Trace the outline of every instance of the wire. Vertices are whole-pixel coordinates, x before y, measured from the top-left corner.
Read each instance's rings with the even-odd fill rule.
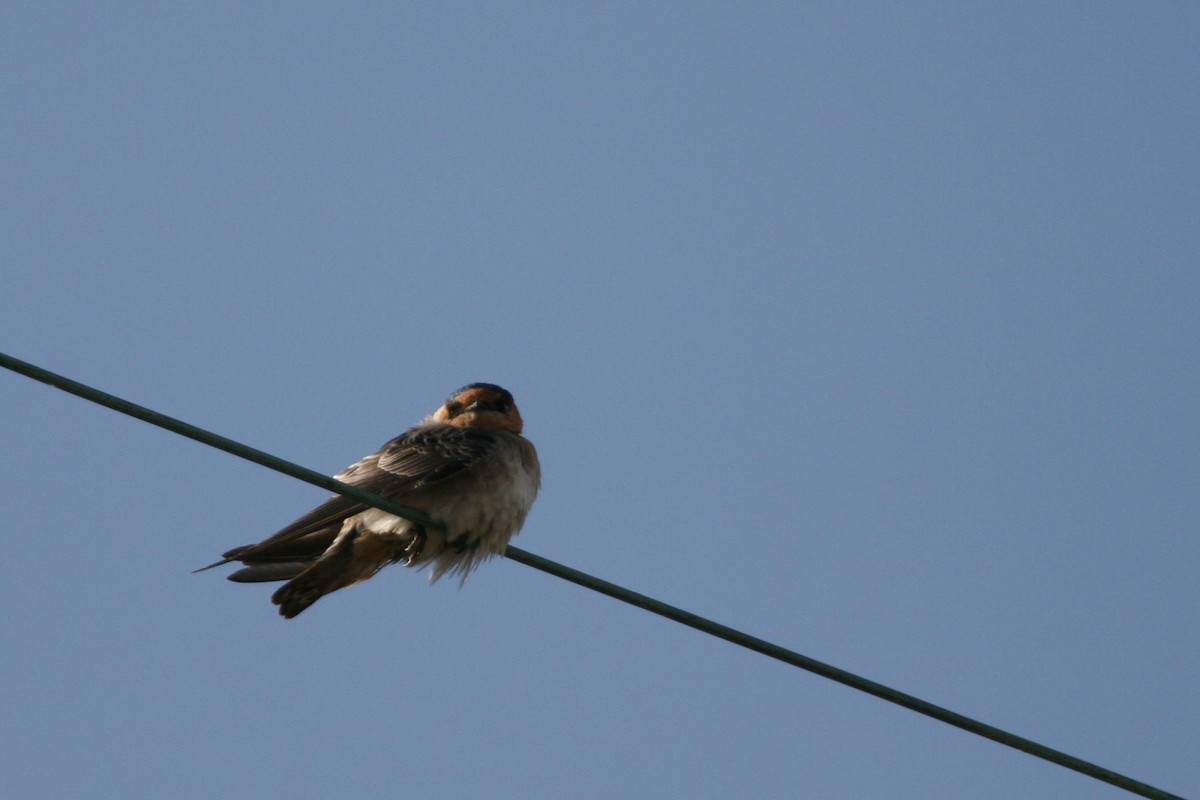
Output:
[[[819,661],[518,548],[508,546],[505,557],[640,608],[967,731],[1153,800],[1184,800],[1183,798],[1126,776]],[[347,496],[423,525],[435,524],[421,511],[399,505],[306,468],[98,390],[0,352],[0,366],[59,389],[341,495]]]
[[[425,526],[442,527],[422,511],[393,503],[355,486],[343,483],[320,473],[251,447],[101,391],[4,354],[0,352],[0,366],[125,414],[322,488],[334,493],[349,497]]]

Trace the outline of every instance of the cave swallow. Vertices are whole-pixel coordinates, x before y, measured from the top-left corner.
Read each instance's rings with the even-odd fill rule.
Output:
[[[462,579],[480,563],[502,552],[524,522],[540,486],[540,467],[534,446],[522,436],[523,421],[510,393],[497,385],[476,382],[459,389],[432,415],[334,477],[402,505],[423,511],[438,525],[424,526],[338,494],[262,542],[234,548],[208,568],[236,561],[246,565],[227,577],[236,582],[288,581],[271,596],[283,617],[293,618],[324,595],[367,579],[389,564],[401,562],[410,567],[430,566],[432,582],[445,574],[458,574]]]

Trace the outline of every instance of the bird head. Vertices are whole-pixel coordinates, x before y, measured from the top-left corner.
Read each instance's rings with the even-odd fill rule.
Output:
[[[432,416],[437,421],[461,427],[480,427],[502,429],[519,435],[523,428],[523,421],[511,394],[500,386],[487,383],[473,383],[456,390]]]

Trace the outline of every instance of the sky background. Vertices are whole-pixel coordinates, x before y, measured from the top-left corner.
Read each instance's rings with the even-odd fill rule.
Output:
[[[495,381],[514,392],[544,465],[543,491],[516,545],[1179,794],[1200,797],[1200,358],[1200,5],[1193,3],[523,3],[519,4],[15,3],[0,8],[0,350],[325,473],[334,473],[433,411],[455,387]],[[231,547],[263,538],[325,498],[323,491],[4,371],[0,376],[4,542],[0,586],[0,795],[17,798],[719,798],[1120,798],[1126,793],[500,558],[477,571],[463,589],[396,566],[286,622],[268,601],[271,590],[189,573]]]

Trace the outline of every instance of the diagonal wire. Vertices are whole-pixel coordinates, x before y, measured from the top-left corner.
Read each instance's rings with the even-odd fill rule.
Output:
[[[334,493],[349,497],[420,524],[437,528],[442,527],[421,510],[402,506],[379,497],[374,494],[278,457],[149,409],[4,354],[0,352],[0,366],[125,414],[322,488]]]
[[[819,661],[518,548],[508,546],[505,557],[627,603],[948,724],[1153,800],[1184,800],[1183,798],[1110,770]],[[0,352],[0,366],[75,395],[336,493],[425,525],[435,524],[424,512],[399,505],[306,468],[56,374]]]

